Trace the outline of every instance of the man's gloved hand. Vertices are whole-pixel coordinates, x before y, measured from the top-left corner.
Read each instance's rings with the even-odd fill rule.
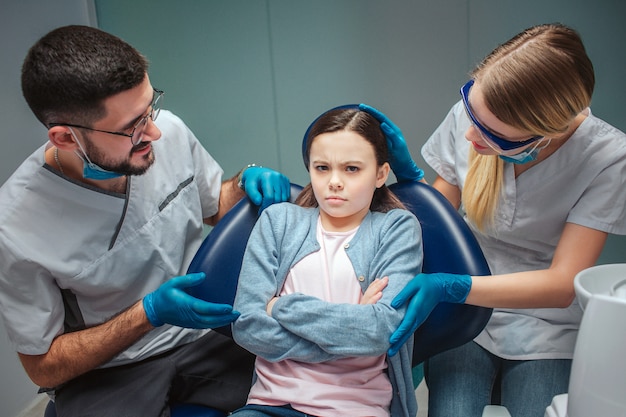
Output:
[[[289,179],[281,173],[268,168],[253,165],[245,168],[241,175],[240,185],[254,205],[260,206],[259,213],[272,204],[289,200],[291,191]]]
[[[145,296],[143,300],[143,305],[148,319],[153,326],[158,327],[166,323],[181,327],[201,329],[222,327],[229,324],[238,318],[240,313],[233,310],[231,305],[212,303],[193,297],[186,292],[185,288],[200,284],[205,278],[205,274],[201,272],[175,277],[164,283],[155,291]]]
[[[390,337],[391,348],[387,351],[389,356],[395,355],[400,348],[426,319],[439,302],[458,303],[464,303],[471,289],[472,281],[470,275],[463,275],[443,273],[424,274],[420,273],[414,277],[394,299],[391,304],[392,308],[397,308],[409,302],[406,313],[400,325]]]
[[[418,167],[412,159],[405,140],[401,131],[396,125],[381,112],[374,108],[365,104],[360,104],[359,109],[370,114],[380,122],[381,129],[386,136],[390,157],[390,165],[396,177],[398,182],[409,181],[420,181],[424,176],[423,170]]]

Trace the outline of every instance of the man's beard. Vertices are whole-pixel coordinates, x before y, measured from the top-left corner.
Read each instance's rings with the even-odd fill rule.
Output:
[[[130,152],[129,158],[123,161],[115,163],[106,160],[101,152],[90,145],[89,141],[86,141],[86,150],[91,161],[95,164],[106,170],[129,176],[133,175],[137,176],[142,175],[154,164],[155,160],[154,148],[147,154],[142,157],[145,162],[145,165],[137,166],[131,165],[131,158],[134,153],[150,145],[150,143],[143,142],[133,146]]]

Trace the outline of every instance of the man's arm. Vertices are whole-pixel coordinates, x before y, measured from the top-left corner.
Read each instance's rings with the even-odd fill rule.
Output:
[[[140,300],[129,308],[105,323],[94,327],[79,331],[63,334],[54,339],[47,353],[40,355],[27,355],[19,353],[19,357],[27,374],[36,385],[43,387],[55,387],[95,368],[109,361],[116,355],[126,349],[154,328],[148,320]]]
[[[204,219],[204,223],[213,226],[246,194],[252,203],[259,206],[259,212],[272,204],[289,200],[290,194],[290,184],[289,179],[279,172],[260,166],[254,164],[250,164],[234,177],[222,183],[220,192],[220,196],[218,212],[214,215]]]
[[[245,196],[245,192],[238,186],[240,173],[230,179],[223,182],[220,191],[218,212],[212,216],[204,219],[204,223],[211,226],[215,226],[220,219],[240,200]]]
[[[27,374],[39,386],[52,388],[95,368],[109,361],[115,356],[129,347],[151,330],[166,323],[176,326],[197,329],[204,329],[222,327],[234,321],[239,315],[230,305],[212,303],[193,297],[186,292],[187,288],[201,283],[205,278],[205,273],[193,273],[172,278],[129,308],[110,320],[100,325],[80,331],[63,334],[54,339],[48,352],[42,355],[19,355]]]

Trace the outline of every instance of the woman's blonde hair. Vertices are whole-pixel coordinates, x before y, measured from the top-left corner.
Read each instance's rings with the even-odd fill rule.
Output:
[[[528,28],[492,51],[476,68],[471,75],[480,84],[488,110],[504,123],[530,134],[550,137],[565,132],[574,118],[590,104],[595,82],[593,67],[580,37],[575,30],[560,24],[545,24]],[[469,157],[469,170],[462,196],[463,205],[469,219],[481,230],[493,223],[503,181],[503,161],[496,156],[478,154],[472,147]]]

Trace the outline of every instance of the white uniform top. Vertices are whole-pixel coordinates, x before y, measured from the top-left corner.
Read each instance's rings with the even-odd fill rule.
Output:
[[[550,157],[515,178],[513,164],[505,163],[504,185],[496,216],[494,229],[483,233],[473,229],[494,275],[524,271],[545,269],[549,267],[565,224],[569,222],[609,233],[626,234],[626,135],[590,113],[570,138]],[[580,306],[575,300],[568,308],[512,309],[495,309],[486,329],[475,339],[477,343],[498,356],[509,359],[571,359],[582,313]],[[446,181],[463,189],[468,170],[468,153],[471,145],[463,135],[470,124],[460,101],[453,108],[422,149],[422,154],[427,163]]]
[[[202,240],[203,218],[216,214],[223,171],[181,120],[168,111],[162,111],[157,124],[162,133],[160,140],[153,142],[156,163],[143,175],[130,177],[126,194],[108,193],[68,179],[45,164],[44,153],[49,143],[34,151],[0,189],[0,312],[10,339],[18,352],[31,355],[46,354],[54,337],[65,332],[100,324],[134,303],[172,277],[184,274]],[[164,325],[154,330],[104,366],[111,366],[136,361],[197,339],[207,332]]]

